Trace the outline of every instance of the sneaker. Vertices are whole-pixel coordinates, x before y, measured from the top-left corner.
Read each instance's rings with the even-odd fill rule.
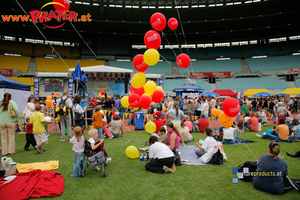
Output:
[[[165,172],[166,173],[174,173],[174,170],[173,169],[168,167],[164,165],[163,168],[163,169]]]
[[[34,146],[34,148],[40,155],[41,153],[41,152],[38,147],[38,145]]]
[[[110,162],[111,160],[111,158],[107,158],[106,163]]]
[[[61,139],[60,142],[65,142],[65,139]]]
[[[145,152],[145,148],[138,148],[137,147],[138,151]]]
[[[84,177],[85,176],[84,172],[79,172],[79,177]]]
[[[113,139],[114,138],[113,134],[112,136],[107,139]]]
[[[172,168],[175,173],[176,169],[177,171],[175,163],[173,163]]]
[[[106,134],[103,134],[103,137],[106,138]]]
[[[30,149],[24,149],[24,151],[30,151]]]
[[[99,168],[101,167],[97,166],[94,168],[99,171],[101,169]]]
[[[261,138],[263,137],[259,134],[256,134],[257,137]]]
[[[297,156],[293,153],[286,152],[287,155],[292,157],[296,157]]]

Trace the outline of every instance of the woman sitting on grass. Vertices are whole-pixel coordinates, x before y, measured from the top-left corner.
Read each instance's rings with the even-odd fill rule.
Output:
[[[300,129],[299,120],[296,118],[294,118],[292,124],[293,122],[294,127],[293,128],[293,134],[294,134],[293,136],[289,136],[289,139],[300,139]]]
[[[235,144],[237,135],[238,133],[239,128],[234,124],[231,127],[227,128],[223,128],[223,141],[222,139],[223,144]]]
[[[256,134],[257,137],[260,137],[264,139],[269,138],[272,140],[279,142],[289,142],[289,127],[285,124],[285,120],[284,118],[280,118],[279,121],[279,125],[274,129],[273,129],[271,133],[267,134],[261,134],[263,135]]]
[[[280,152],[280,145],[274,141],[270,141],[268,148],[269,153],[260,157],[256,174],[254,175],[253,184],[254,188],[268,193],[275,194],[283,194],[294,188],[291,184],[292,182],[295,187],[300,188],[300,179],[292,179],[287,176],[288,172],[287,167],[287,163],[282,159],[277,157]]]
[[[180,139],[181,134],[180,133],[177,129],[178,128],[175,128],[172,122],[166,122],[167,132],[168,137],[167,144],[171,150],[176,149],[180,148],[179,147]],[[184,143],[183,145],[185,145]]]
[[[124,137],[124,134],[122,126],[122,122],[119,117],[118,114],[114,114],[113,116],[113,120],[107,125],[108,130],[111,132],[115,139],[116,138],[120,136]]]
[[[148,171],[155,173],[163,174],[164,173],[173,173],[176,171],[176,167],[174,163],[174,154],[169,147],[162,143],[158,142],[158,138],[152,135],[149,139],[150,146],[149,149],[149,162],[145,165],[145,169]]]
[[[186,125],[185,127],[185,125],[182,121],[181,125],[181,129],[182,133],[181,131],[185,144],[186,143],[190,142],[194,140],[193,136],[190,134],[189,129]]]
[[[206,136],[206,138],[203,143],[201,147],[198,142],[197,144],[196,142],[196,146],[197,145],[199,149],[195,151],[195,152],[197,156],[197,157],[201,157],[203,155],[207,152],[208,152],[213,149],[212,141],[213,142],[216,140],[213,138],[213,134],[212,129],[207,127],[204,132]]]

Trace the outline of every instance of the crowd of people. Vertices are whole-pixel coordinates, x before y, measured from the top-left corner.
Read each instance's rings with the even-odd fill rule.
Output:
[[[134,112],[131,107],[126,108],[122,106],[118,97],[92,97],[86,99],[88,106],[82,106],[82,96],[77,95],[72,99],[68,97],[68,92],[64,92],[62,97],[58,98],[53,98],[53,108],[48,109],[43,100],[38,101],[35,97],[31,96],[27,99],[25,112],[26,116],[26,142],[24,150],[28,152],[30,143],[39,154],[46,150],[42,145],[47,144],[49,135],[48,126],[51,122],[44,118],[48,116],[58,120],[61,132],[61,142],[66,142],[66,134],[69,141],[73,144],[74,156],[74,170],[72,177],[84,176],[85,171],[82,163],[84,158],[83,153],[84,145],[83,140],[83,129],[87,130],[90,137],[89,141],[93,149],[104,142],[104,137],[110,139],[120,137],[124,137],[124,132],[120,115],[125,112]],[[207,136],[202,145],[195,143],[199,149],[195,152],[195,156],[201,157],[213,148],[212,143],[215,139],[213,137],[213,131],[210,127],[211,111],[214,107],[222,110],[222,104],[224,99],[219,99],[210,97],[206,98],[191,98],[178,96],[174,99],[167,95],[162,103],[153,103],[149,109],[139,109],[145,114],[153,114],[153,118],[156,128],[149,140],[150,147],[144,148],[139,148],[140,151],[149,151],[149,163],[145,165],[146,170],[156,173],[173,173],[177,170],[174,164],[174,154],[179,147],[181,142],[184,147],[185,144],[194,140],[191,131],[203,133]],[[223,144],[234,144],[238,133],[242,133],[247,129],[252,132],[257,132],[261,130],[261,127],[269,121],[278,125],[268,133],[258,134],[256,136],[265,139],[269,137],[272,141],[271,147],[269,144],[269,154],[275,159],[277,159],[278,151],[273,150],[277,145],[273,142],[287,142],[300,139],[300,127],[299,122],[300,116],[294,119],[290,113],[297,113],[300,105],[297,98],[284,97],[280,98],[248,99],[244,98],[239,100],[241,109],[231,128],[220,127],[220,132],[222,132],[222,140]],[[2,155],[8,155],[15,154],[15,141],[14,141],[16,121],[18,121],[20,112],[15,102],[11,100],[11,95],[6,92],[0,106],[0,119],[1,135]],[[260,183],[257,182],[258,178],[254,182],[255,187],[264,191]],[[131,117],[128,121],[127,125],[129,125],[134,121]],[[260,164],[259,169],[263,168],[264,164]],[[287,170],[285,169],[284,174],[287,174]],[[283,162],[282,167],[286,168]],[[89,128],[93,124],[93,129]],[[267,158],[261,157],[262,160]]]

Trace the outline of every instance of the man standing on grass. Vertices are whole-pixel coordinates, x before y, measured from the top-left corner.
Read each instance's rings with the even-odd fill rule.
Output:
[[[60,121],[61,127],[60,125],[61,133],[61,142],[65,142],[65,127],[66,125],[68,136],[68,138],[71,139],[73,134],[72,135],[71,126],[71,113],[70,109],[72,109],[72,102],[70,98],[68,98],[68,91],[64,91],[63,96],[59,99],[57,101],[57,105],[60,106],[62,101],[66,102],[65,103],[66,109],[68,110],[68,114],[66,115],[60,115]]]

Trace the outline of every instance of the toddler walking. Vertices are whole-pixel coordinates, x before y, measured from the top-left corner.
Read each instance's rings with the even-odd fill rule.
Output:
[[[73,172],[71,176],[75,178],[76,177],[84,177],[85,172],[84,163],[84,157],[85,159],[84,150],[84,146],[85,146],[84,142],[85,140],[82,131],[81,127],[77,126],[76,126],[73,131],[73,135],[75,135],[70,139],[70,143],[73,144],[73,148],[71,149],[75,152],[74,159],[74,165]]]
[[[40,152],[36,143],[36,141],[33,135],[33,126],[30,122],[29,124],[30,118],[30,116],[26,117],[26,143],[24,147],[24,151],[28,151],[30,150],[29,148],[30,144],[33,146],[36,151],[40,154],[42,152]]]

